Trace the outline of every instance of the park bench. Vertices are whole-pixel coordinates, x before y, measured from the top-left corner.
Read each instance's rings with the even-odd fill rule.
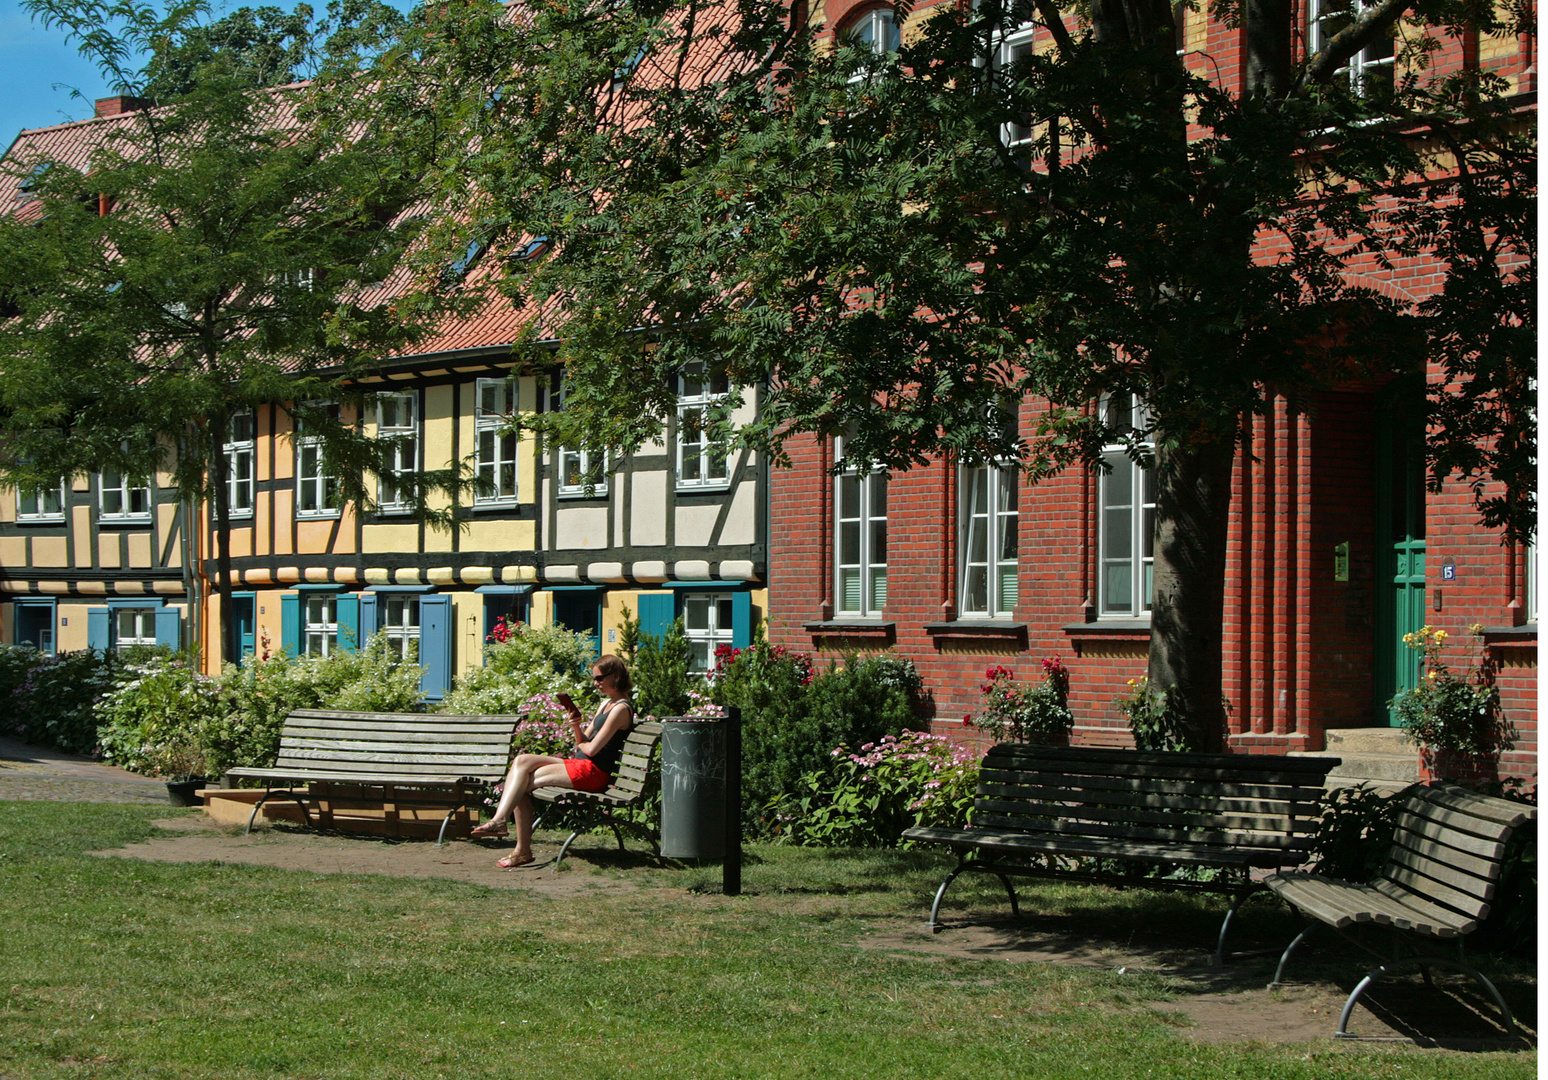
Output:
[[[1344,1005],[1335,1034],[1339,1038],[1356,1038],[1346,1030],[1353,1008],[1368,987],[1385,975],[1418,967],[1429,984],[1431,967],[1449,968],[1470,976],[1483,986],[1502,1013],[1507,1034],[1516,1033],[1509,1008],[1493,983],[1462,958],[1462,940],[1488,915],[1511,832],[1536,817],[1535,807],[1475,793],[1455,786],[1442,784],[1431,787],[1415,785],[1405,791],[1385,869],[1370,883],[1351,883],[1298,870],[1268,875],[1264,884],[1275,895],[1291,904],[1308,923],[1283,952],[1271,988],[1277,987],[1290,956],[1315,929],[1330,927],[1349,943],[1384,960],[1355,986]],[[1391,931],[1391,958],[1364,940],[1358,930],[1384,928]],[[1435,946],[1447,941],[1456,943],[1456,957],[1436,955]]]
[[[272,768],[234,768],[225,775],[232,780],[263,780],[268,790],[255,804],[247,825],[248,832],[261,808],[272,797],[296,801],[308,826],[315,825],[308,804],[317,809],[317,827],[331,827],[333,812],[343,808],[381,807],[388,821],[395,821],[402,807],[447,808],[436,843],[444,842],[447,826],[459,812],[466,819],[469,807],[489,785],[502,779],[509,764],[512,734],[521,717],[297,710],[285,718],[277,760]]]
[[[938,933],[940,906],[950,884],[963,873],[992,873],[1009,893],[1013,917],[1020,913],[1011,875],[1151,888],[1211,891],[1235,896],[1221,925],[1214,958],[1221,963],[1232,918],[1245,898],[1262,888],[1250,871],[1298,866],[1307,860],[1326,775],[1338,759],[1139,751],[1084,746],[1062,747],[1006,743],[993,746],[983,761],[968,828],[914,827],[903,832],[908,840],[944,844],[958,851],[959,860],[936,892],[928,925]]]
[[[550,804],[533,824],[535,829],[549,813],[561,809],[573,811],[579,816],[573,821],[573,830],[551,863],[557,866],[580,835],[600,825],[610,825],[621,850],[625,850],[623,830],[631,831],[649,842],[658,855],[660,851],[659,836],[646,826],[616,815],[615,810],[638,805],[644,795],[651,762],[662,733],[661,723],[654,721],[636,723],[627,737],[612,785],[599,793],[552,787],[536,787],[532,793],[533,798]]]

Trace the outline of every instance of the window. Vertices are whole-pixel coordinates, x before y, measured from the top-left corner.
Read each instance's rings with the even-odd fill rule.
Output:
[[[691,653],[690,672],[705,674],[714,667],[716,647],[732,645],[734,600],[730,594],[691,594],[682,599],[682,615],[685,633]]]
[[[1014,70],[1015,65],[1024,61],[1032,55],[1035,26],[1029,23],[1010,32],[996,35],[994,48],[990,56],[990,72],[997,89],[1004,94],[1009,88],[1010,75],[1004,73]],[[1001,125],[1000,141],[1025,164],[1029,164],[1034,132],[1029,117],[1019,117]]]
[[[242,413],[231,418],[227,438],[227,481],[229,514],[233,518],[246,518],[252,516],[255,496],[255,437],[256,425],[253,413]]]
[[[410,492],[406,491],[399,478],[417,471],[418,445],[417,393],[411,391],[377,395],[377,434],[379,438],[396,440],[390,469],[379,476],[378,501],[381,510],[389,512],[410,509]]]
[[[142,646],[154,647],[157,643],[156,628],[156,609],[149,607],[127,607],[114,610],[114,648],[120,652]]]
[[[296,445],[297,516],[330,517],[339,514],[338,481],[327,474],[324,459],[324,448],[321,438],[303,434],[303,425],[298,419]]]
[[[17,495],[17,520],[23,522],[64,521],[64,486],[61,482],[57,487],[40,489],[31,493],[18,488]]]
[[[148,486],[136,485],[125,474],[111,470],[104,470],[99,477],[99,506],[101,519],[107,521],[148,521],[151,513],[151,493]]]
[[[959,598],[960,611],[963,615],[989,617],[1012,615],[1019,596],[1018,527],[1018,479],[1015,467],[986,466],[963,470],[959,501],[960,523],[961,579]]]
[[[1100,478],[1098,537],[1099,563],[1099,615],[1107,617],[1144,617],[1151,609],[1153,556],[1152,547],[1155,512],[1155,490],[1154,471],[1131,460],[1121,442],[1105,446],[1103,460],[1112,470]],[[1111,428],[1144,430],[1150,420],[1144,405],[1128,395],[1113,395],[1103,401],[1106,422]]]
[[[847,471],[835,479],[837,544],[837,609],[840,614],[865,617],[880,616],[887,597],[887,475],[876,471],[862,478],[855,471]]]
[[[334,594],[307,595],[303,600],[302,649],[303,656],[326,657],[339,650],[338,596]]]
[[[475,445],[476,506],[513,505],[517,502],[517,481],[515,455],[516,437],[514,430],[507,430],[509,414],[514,411],[514,396],[512,384],[506,379],[478,379],[476,385]]]
[[[1345,81],[1355,96],[1368,97],[1389,93],[1393,90],[1395,61],[1393,40],[1390,35],[1374,40],[1335,73],[1335,80]],[[1331,39],[1351,25],[1366,12],[1368,6],[1365,0],[1309,0],[1310,50],[1313,55],[1322,51]]]
[[[556,450],[556,462],[559,494],[569,496],[606,493],[609,458],[607,454],[596,455],[587,450],[561,446]],[[551,395],[551,409],[556,412],[563,409],[563,392],[559,391]]]
[[[709,429],[717,409],[722,406],[729,389],[725,375],[706,374],[702,364],[692,366],[679,375],[677,415],[677,484],[679,488],[723,486],[729,483],[729,450],[726,440],[712,437]]]
[[[413,595],[388,595],[381,596],[379,603],[379,632],[385,633],[390,653],[399,660],[417,662],[420,633],[420,597]]]
[[[898,52],[900,45],[900,31],[893,8],[888,6],[874,8],[862,14],[843,34],[848,43],[869,49],[879,55]]]

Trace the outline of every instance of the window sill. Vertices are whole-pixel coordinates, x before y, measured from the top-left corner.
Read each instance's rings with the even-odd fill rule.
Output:
[[[722,493],[729,490],[733,483],[729,479],[711,482],[695,483],[678,481],[675,486],[675,491],[680,494],[707,493]]]
[[[324,511],[298,511],[294,514],[297,520],[332,520],[341,518],[341,510],[326,510]]]
[[[99,525],[108,526],[145,526],[152,524],[152,518],[150,514],[140,515],[129,515],[111,516],[103,514],[98,517]]]
[[[808,622],[804,624],[804,629],[815,638],[838,638],[861,639],[891,642],[895,641],[895,622],[856,618]]]
[[[475,512],[486,511],[506,511],[518,509],[520,504],[518,499],[479,501],[474,503],[471,509]]]
[[[30,516],[24,517],[18,516],[15,520],[15,524],[22,526],[58,526],[66,524],[66,518],[63,514],[48,516]]]
[[[1536,622],[1517,626],[1509,626],[1483,627],[1482,636],[1486,646],[1492,648],[1530,648],[1536,646],[1538,635]]]
[[[1074,640],[1113,641],[1149,641],[1151,625],[1148,619],[1110,619],[1065,624],[1062,628],[1068,637]]]
[[[607,497],[609,493],[607,485],[598,485],[589,492],[583,487],[558,487],[556,494],[559,499],[570,500],[598,499]]]
[[[963,639],[1016,641],[1024,644],[1027,638],[1028,628],[1026,623],[1000,619],[963,619],[951,621],[928,623],[922,629],[934,639]]]

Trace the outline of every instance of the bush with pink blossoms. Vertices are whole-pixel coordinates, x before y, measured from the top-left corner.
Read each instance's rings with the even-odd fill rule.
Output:
[[[904,829],[915,826],[965,827],[977,782],[982,751],[952,743],[946,737],[907,729],[896,736],[887,735],[853,753],[843,746],[833,749],[834,769],[809,773],[771,808],[777,837],[786,842],[804,846],[890,847],[907,845],[901,835]]]

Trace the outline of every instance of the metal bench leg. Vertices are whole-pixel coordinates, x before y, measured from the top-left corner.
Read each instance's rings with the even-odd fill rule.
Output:
[[[963,866],[959,865],[948,874],[938,889],[933,902],[927,924],[932,933],[939,933],[940,929],[937,919],[940,906],[946,890],[955,878],[961,873]]]
[[[1009,898],[1013,918],[1019,918],[1019,900],[1010,879],[1004,874],[987,866],[980,866],[976,863],[964,860],[950,872],[937,891],[931,909],[928,926],[933,933],[939,933],[938,912],[945,893],[952,882],[965,870],[973,869],[993,873],[1005,887]]]
[[[266,791],[265,795],[255,803],[244,831],[244,835],[249,835],[255,820],[262,806],[272,797],[278,796],[291,798],[298,806],[302,812],[304,821],[308,827],[314,827],[312,820],[304,800],[297,798],[289,791]]]
[[[1268,985],[1268,989],[1276,989],[1280,987],[1283,972],[1292,954],[1321,924],[1313,922],[1308,924],[1291,942],[1281,956],[1272,982]]]
[[[1217,941],[1217,947],[1211,962],[1213,966],[1222,966],[1224,962],[1227,936],[1234,918],[1243,902],[1249,897],[1254,890],[1248,889],[1239,892],[1233,900],[1226,913],[1221,925]]]
[[[573,843],[585,830],[583,828],[573,831],[562,845],[558,853],[552,861],[553,867],[557,869]]]
[[[1406,968],[1426,968],[1433,966],[1456,970],[1471,977],[1483,987],[1500,1011],[1507,1035],[1514,1036],[1518,1034],[1511,1011],[1496,986],[1476,968],[1464,962],[1433,956],[1423,956],[1387,963],[1379,966],[1366,975],[1351,993],[1343,1008],[1335,1034],[1335,1038],[1356,1039],[1361,1037],[1347,1032],[1347,1023],[1357,1002],[1369,986],[1384,976]]]

